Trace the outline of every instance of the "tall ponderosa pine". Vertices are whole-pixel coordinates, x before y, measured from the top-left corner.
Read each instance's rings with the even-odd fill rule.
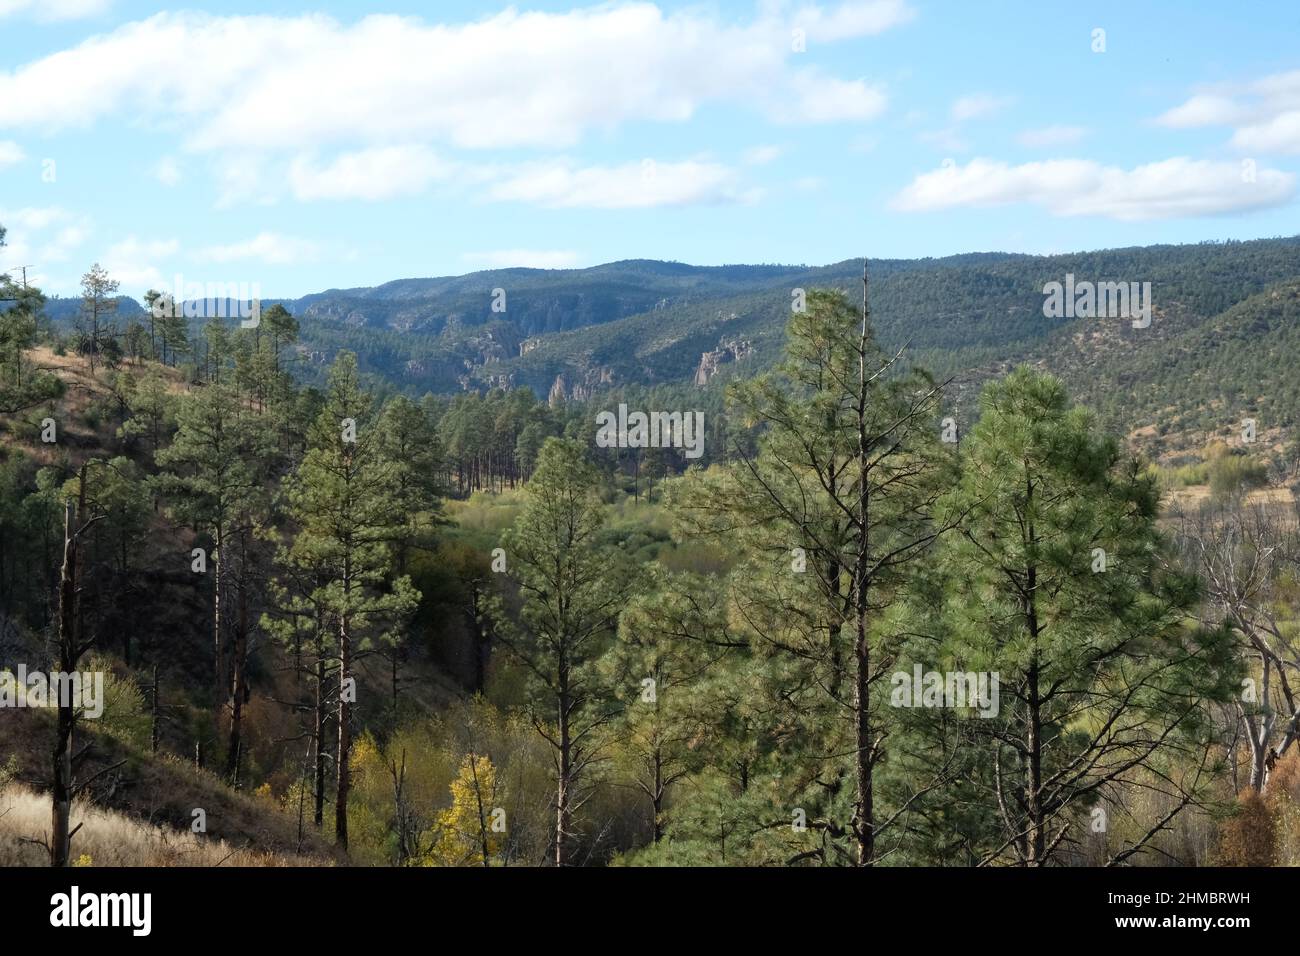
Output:
[[[177,412],[177,431],[172,443],[155,456],[162,471],[158,477],[159,488],[170,501],[169,510],[173,517],[212,537],[213,549],[206,562],[212,576],[213,693],[214,723],[219,733],[231,679],[225,661],[226,599],[229,589],[227,544],[233,541],[246,558],[253,530],[263,520],[267,504],[267,475],[272,456],[271,437],[265,418],[252,413],[232,386],[214,383],[182,399]],[[245,587],[238,587],[239,611],[235,617],[237,649],[246,645],[248,620]],[[237,720],[230,736],[238,738]],[[228,765],[238,754],[228,754]]]
[[[1163,791],[1176,812],[1197,797],[1194,775],[1185,782],[1167,760],[1192,771],[1207,760],[1206,700],[1229,698],[1235,686],[1230,637],[1187,626],[1199,596],[1196,579],[1171,570],[1157,525],[1159,496],[1155,479],[1122,455],[1115,440],[1098,432],[1088,412],[1071,405],[1059,380],[1022,367],[983,391],[980,420],[962,447],[963,474],[952,499],[965,516],[961,533],[944,538],[942,574],[947,632],[939,652],[954,670],[997,673],[1000,699],[996,717],[972,717],[966,725],[982,748],[981,805],[998,809],[999,832],[981,859],[1036,867],[1050,863],[1086,835],[1091,808],[1116,816],[1137,787]],[[1114,852],[1121,861],[1139,850],[1159,829]]]
[[[585,800],[586,773],[606,742],[601,736],[617,710],[602,681],[596,661],[609,644],[628,588],[618,553],[598,540],[603,521],[598,474],[579,443],[551,438],[542,447],[537,468],[525,491],[525,507],[503,542],[509,570],[518,582],[523,603],[520,627],[505,629],[503,636],[530,674],[533,725],[551,748],[554,763],[556,819],[553,860],[558,867],[570,864],[575,812]]]
[[[337,844],[347,849],[351,735],[357,659],[379,642],[391,644],[398,640],[397,624],[415,607],[420,597],[406,576],[393,577],[392,542],[400,536],[409,518],[398,495],[398,469],[383,453],[371,396],[361,389],[355,356],[343,351],[330,370],[327,404],[310,430],[308,450],[296,473],[286,482],[290,514],[298,529],[287,560],[321,575],[309,598],[323,611],[332,627],[338,670],[335,823]]]
[[[878,817],[874,776],[888,736],[887,697],[877,685],[897,653],[897,633],[887,614],[910,572],[945,527],[935,517],[936,501],[951,485],[950,458],[940,445],[939,387],[925,374],[903,368],[901,354],[885,354],[874,339],[865,300],[859,313],[839,291],[809,291],[806,312],[793,314],[788,326],[787,358],[775,373],[732,387],[729,397],[734,416],[754,429],[759,453],[751,456],[743,445],[734,449],[738,461],[727,472],[695,481],[683,501],[685,522],[695,531],[722,535],[743,556],[732,583],[749,643],[765,669],[768,729],[771,806],[755,827],[775,833],[798,808],[817,842],[794,842],[788,857],[867,866],[876,862],[881,832],[899,821],[900,807]]]
[[[378,449],[394,470],[396,500],[406,520],[393,543],[396,575],[407,575],[412,548],[418,545],[441,520],[440,481],[442,458],[439,440],[432,421],[424,408],[404,396],[396,396],[385,403],[379,416],[379,434]],[[400,648],[396,644],[389,650],[391,703],[395,721],[397,713],[400,685]]]

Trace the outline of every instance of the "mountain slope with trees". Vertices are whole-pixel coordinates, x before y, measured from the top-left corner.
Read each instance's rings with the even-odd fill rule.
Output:
[[[951,865],[1264,864],[1300,860],[1300,716],[1293,635],[1300,619],[1300,524],[1291,499],[1251,500],[1251,488],[1294,478],[1285,457],[1221,440],[1183,479],[1209,482],[1204,506],[1185,509],[1166,494],[1176,474],[1137,454],[1123,415],[1192,416],[1258,413],[1262,432],[1290,399],[1276,363],[1294,352],[1295,242],[1112,251],[1096,258],[977,256],[925,263],[848,263],[795,275],[758,268],[709,273],[718,295],[548,334],[516,361],[563,362],[567,393],[469,380],[442,394],[374,366],[386,337],[417,348],[418,334],[336,323],[318,376],[302,366],[318,321],[269,303],[258,326],[132,310],[114,297],[112,277],[91,268],[74,318],[53,324],[40,291],[2,283],[0,397],[0,668],[104,674],[113,706],[97,717],[73,702],[0,719],[0,810],[48,800],[48,828],[26,835],[56,867],[79,861],[78,814],[94,805],[177,831],[204,817],[203,834],[276,862],[322,859],[373,865]],[[1164,289],[1150,330],[1116,320],[1047,320],[1040,286],[1062,268],[1120,277],[1138,264]],[[604,447],[594,413],[620,401],[643,409],[705,409],[705,454],[694,460],[680,447]],[[703,281],[690,267],[630,266],[647,288]],[[714,335],[736,344],[703,381],[688,357]],[[1249,406],[1250,378],[1277,398]],[[1113,369],[1132,377],[1112,404]],[[420,283],[383,294],[419,301]]]

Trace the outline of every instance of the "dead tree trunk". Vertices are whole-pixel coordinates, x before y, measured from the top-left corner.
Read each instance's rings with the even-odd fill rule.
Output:
[[[344,614],[340,616],[339,641],[339,658],[340,662],[338,708],[338,747],[336,757],[336,797],[335,814],[336,844],[346,852],[348,845],[348,827],[347,806],[350,790],[350,698],[352,690],[349,684],[351,673],[351,653],[348,615]]]
[[[56,739],[53,751],[52,821],[50,851],[52,867],[63,867],[69,865],[70,847],[70,809],[72,794],[72,741],[75,728],[75,711],[71,701],[59,696],[56,723]],[[70,501],[65,504],[64,553],[60,577],[60,597],[58,661],[61,672],[70,673],[75,665],[77,638],[76,618],[78,533],[74,530],[79,517]]]
[[[79,477],[79,492],[75,507],[72,501],[65,502],[64,547],[59,586],[58,671],[65,675],[74,674],[86,646],[82,641],[79,623],[79,543],[82,535],[98,518],[85,518],[87,465],[83,464]],[[56,738],[52,754],[52,811],[49,849],[52,867],[69,866],[71,849],[70,808],[75,793],[72,752],[78,702],[69,694],[59,693],[57,697]]]

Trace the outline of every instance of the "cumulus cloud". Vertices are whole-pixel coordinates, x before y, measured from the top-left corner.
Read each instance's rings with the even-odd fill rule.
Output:
[[[57,206],[0,209],[0,225],[7,227],[6,246],[0,253],[4,258],[0,263],[0,271],[17,272],[16,266],[29,265],[27,277],[30,284],[49,289],[50,282],[47,270],[49,266],[68,262],[74,253],[86,243],[93,231],[87,218]]]
[[[201,261],[220,263],[251,260],[265,264],[288,265],[317,260],[322,252],[322,245],[316,241],[265,231],[252,238],[228,244],[208,246],[197,251],[196,258]]]
[[[1242,116],[1241,108],[1231,97],[1205,94],[1199,94],[1190,98],[1182,104],[1165,112],[1157,120],[1158,124],[1173,128],[1187,128],[1211,125],[1224,125],[1232,123]]]
[[[189,150],[300,148],[359,142],[367,146],[436,141],[464,148],[569,147],[587,132],[631,121],[685,121],[706,103],[760,101],[783,113],[801,113],[811,122],[876,116],[882,94],[860,81],[839,81],[791,68],[790,15],[769,11],[748,22],[729,24],[697,10],[667,13],[651,2],[604,4],[562,13],[509,10],[468,23],[434,25],[415,18],[376,14],[347,25],[325,15],[216,17],[198,13],[161,13],[0,74],[0,128],[39,127],[45,130],[84,125],[122,111],[181,127]],[[835,40],[879,31],[906,18],[907,5],[893,0],[851,0],[807,19],[823,37]],[[809,110],[811,94],[830,96],[831,108]]]
[[[1234,127],[1230,146],[1245,152],[1300,154],[1300,69],[1266,76],[1250,83],[1220,86],[1199,92],[1157,118],[1156,122],[1169,128],[1192,128],[1218,126]]]
[[[916,177],[893,201],[894,208],[907,211],[927,211],[960,207],[982,207],[1020,203],[1036,204],[1059,216],[1101,216],[1121,220],[1144,220],[1222,214],[1279,205],[1291,199],[1295,191],[1295,175],[1271,169],[1257,169],[1248,177],[1238,163],[1195,160],[1179,157],[1126,169],[1086,160],[1055,160],[1014,165],[987,159],[974,159],[964,165],[950,163]]]
[[[449,178],[456,170],[456,165],[443,160],[427,147],[413,145],[374,148],[341,154],[328,163],[321,164],[311,157],[297,157],[289,167],[289,183],[294,196],[300,200],[335,199],[379,200],[420,193],[433,182]]]
[[[166,262],[176,256],[181,248],[177,239],[140,239],[133,234],[109,247],[99,262],[112,278],[118,281],[123,288],[162,288],[169,285],[170,279],[164,276],[163,267]]]
[[[820,70],[809,68],[796,72],[791,79],[790,86],[793,96],[783,100],[781,105],[774,110],[774,118],[782,122],[815,124],[845,121],[866,121],[874,119],[885,111],[888,98],[882,89],[863,80],[843,80],[825,74]]]
[[[1300,109],[1281,113],[1261,122],[1249,124],[1235,131],[1231,141],[1232,146],[1242,151],[1251,152],[1300,154]]]
[[[807,6],[801,8],[790,18],[793,26],[804,31],[807,39],[812,42],[827,42],[860,36],[875,35],[914,19],[915,11],[902,0],[867,0],[867,2],[845,2],[834,8]]]
[[[70,20],[93,16],[106,12],[112,6],[112,0],[0,0],[0,19],[11,16],[24,15],[43,22],[50,22]]]
[[[501,201],[522,201],[549,207],[616,209],[752,201],[757,194],[737,186],[734,170],[721,164],[703,161],[659,162],[648,160],[612,166],[577,167],[566,161],[544,162],[525,165],[513,170],[489,188],[488,197]]]
[[[953,102],[949,111],[950,123],[945,127],[918,132],[918,140],[946,153],[965,153],[970,151],[971,146],[962,129],[964,123],[996,115],[1012,102],[1012,98],[985,93],[973,93],[959,97]]]
[[[517,201],[555,208],[646,208],[701,203],[748,202],[757,194],[740,186],[734,169],[716,162],[697,160],[670,162],[649,159],[612,166],[583,166],[567,159],[501,164],[472,164],[444,159],[426,146],[381,147],[342,154],[323,164],[312,157],[296,157],[289,166],[289,184],[295,197],[303,201],[330,199],[380,200],[419,194],[433,184],[446,184],[468,194],[492,201]],[[766,162],[772,157],[765,152],[747,158],[755,162]]]

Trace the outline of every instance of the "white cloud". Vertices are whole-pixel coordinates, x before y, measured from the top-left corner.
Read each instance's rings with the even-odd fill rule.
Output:
[[[1232,123],[1241,116],[1241,109],[1231,97],[1205,94],[1200,94],[1190,98],[1182,104],[1165,112],[1156,120],[1159,124],[1173,128],[1187,128],[1211,125],[1224,125]]]
[[[1172,128],[1193,128],[1215,126],[1230,126],[1235,128],[1229,144],[1236,149],[1245,152],[1300,154],[1300,69],[1266,76],[1247,84],[1223,85],[1194,94],[1181,104],[1156,118],[1156,123]]]
[[[734,170],[720,164],[702,161],[662,162],[646,160],[614,166],[575,167],[564,161],[529,164],[516,169],[489,188],[489,197],[496,200],[530,202],[549,207],[576,207],[610,209],[658,207],[702,203],[748,202],[758,197],[754,191],[742,191],[736,184]]]
[[[39,231],[70,218],[70,213],[59,207],[25,207],[14,210],[0,210],[0,224],[4,224],[13,231]]]
[[[41,263],[62,262],[69,259],[73,251],[85,244],[91,234],[91,230],[87,222],[81,221],[63,227],[36,249],[36,257]]]
[[[837,40],[878,34],[908,22],[915,17],[915,11],[902,0],[851,0],[831,9],[815,6],[804,6],[791,17],[791,25],[804,31],[810,42],[831,42]]]
[[[1012,101],[1010,97],[998,96],[986,93],[975,93],[959,97],[951,106],[950,113],[952,120],[959,123],[994,115],[1004,109]]]
[[[0,140],[0,170],[16,164],[25,159],[25,154],[18,144],[12,141]]]
[[[106,12],[112,6],[112,0],[0,0],[0,18],[18,15],[26,15],[40,21],[48,22],[70,20],[93,16]]]
[[[0,272],[20,273],[18,266],[28,266],[28,283],[50,290],[48,268],[52,265],[69,261],[74,253],[85,244],[91,234],[90,222],[85,218],[59,207],[27,207],[16,209],[0,209],[0,224],[7,228],[6,245],[0,252]]]
[[[216,206],[222,208],[246,202],[262,205],[274,204],[280,197],[281,191],[269,181],[267,157],[256,153],[236,151],[222,155],[214,164],[214,172],[219,184]]]
[[[1239,150],[1247,152],[1279,153],[1294,154],[1300,153],[1300,109],[1278,114],[1265,121],[1247,125],[1235,131],[1231,140],[1231,145]]]
[[[1051,148],[1075,144],[1081,140],[1088,133],[1084,127],[1063,125],[1053,125],[1047,127],[1025,130],[1018,134],[1016,138],[1021,145],[1030,148]]]
[[[297,157],[289,167],[290,188],[298,200],[339,199],[380,200],[422,192],[431,182],[447,179],[456,169],[455,165],[441,159],[426,146],[406,146],[380,147],[340,155],[323,167],[310,157]]]
[[[1014,165],[986,159],[974,159],[964,165],[946,164],[937,170],[919,175],[894,199],[893,207],[908,211],[926,211],[959,207],[981,207],[1019,203],[1038,204],[1057,216],[1095,215],[1122,220],[1141,220],[1221,214],[1278,205],[1289,200],[1295,192],[1295,175],[1271,169],[1257,169],[1253,182],[1248,180],[1239,164],[1175,158],[1126,170],[1086,160],[1055,160]]]
[[[436,25],[411,17],[373,15],[347,25],[325,15],[215,17],[198,13],[160,13],[0,74],[0,128],[81,126],[126,110],[140,120],[172,124],[182,130],[188,148],[196,150],[307,149],[342,143],[377,147],[400,142],[442,142],[465,148],[570,146],[586,133],[633,121],[683,121],[709,103],[776,104],[794,95],[807,120],[861,119],[879,112],[879,94],[860,81],[820,80],[813,91],[808,73],[793,73],[789,17],[769,10],[747,23],[728,23],[698,10],[666,12],[651,2],[622,2],[557,13],[506,11],[468,23]],[[878,31],[904,18],[905,3],[857,0],[823,13],[812,21],[828,40]],[[834,108],[809,111],[809,93],[833,97]]]
[[[141,239],[131,235],[111,246],[99,261],[105,270],[126,289],[162,288],[170,285],[171,280],[164,277],[162,266],[165,261],[172,258],[179,252],[180,246],[177,239]]]
[[[960,97],[954,101],[949,110],[950,122],[946,127],[918,132],[918,140],[948,154],[968,153],[972,147],[962,129],[962,125],[973,120],[989,117],[999,112],[1012,102],[1012,98],[985,93],[974,93]],[[909,124],[914,119],[909,116]]]
[[[265,264],[286,265],[312,261],[320,257],[322,246],[316,241],[263,231],[254,238],[229,244],[209,246],[198,251],[195,257],[201,261],[221,263],[245,260],[254,260]]]
[[[424,146],[382,147],[343,154],[321,166],[312,158],[299,157],[290,164],[289,179],[294,196],[303,201],[329,199],[385,200],[422,193],[432,184],[447,183],[467,193],[474,189],[487,200],[528,202],[548,207],[645,208],[696,203],[747,202],[757,197],[757,191],[740,189],[734,169],[712,161],[662,162],[649,158],[616,166],[580,166],[563,159],[507,164],[470,164],[445,160]],[[765,162],[774,157],[768,147],[746,156],[752,162]]]
[[[784,99],[773,111],[774,118],[789,123],[822,123],[871,120],[883,113],[887,105],[887,98],[881,87],[870,85],[862,79],[848,81],[829,76],[814,67],[796,72],[791,78],[789,86],[794,99]]]
[[[469,253],[464,254],[461,258],[468,265],[491,269],[516,267],[546,269],[562,269],[575,267],[583,260],[577,252],[566,250],[543,250],[511,249]]]

